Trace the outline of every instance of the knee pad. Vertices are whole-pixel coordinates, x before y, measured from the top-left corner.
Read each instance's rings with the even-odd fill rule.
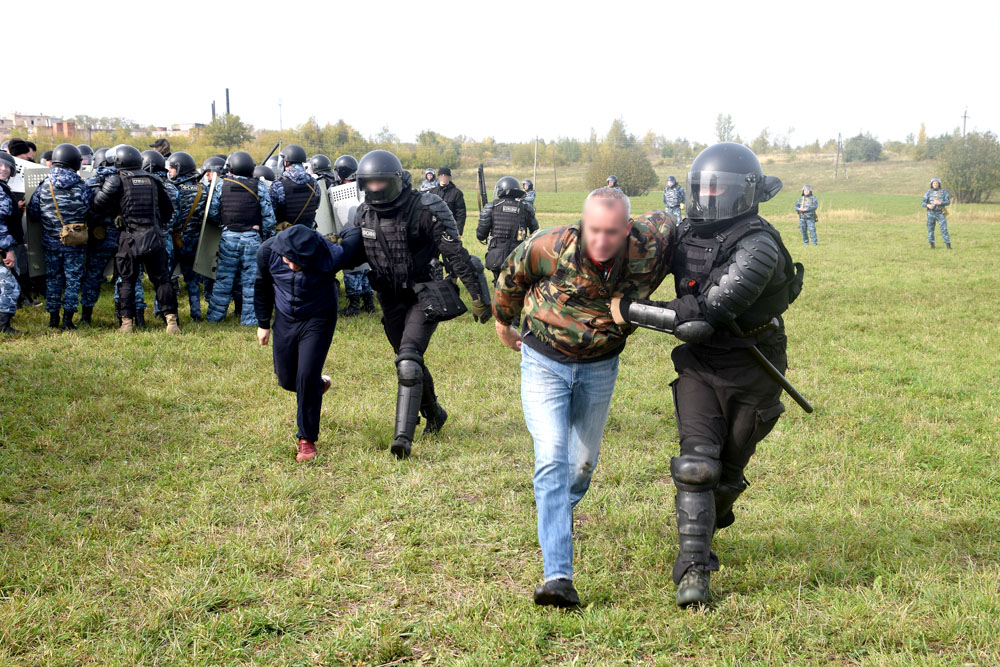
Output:
[[[690,435],[682,438],[680,443],[681,447],[682,457],[686,453],[692,455],[705,457],[718,460],[720,458],[722,450],[722,444],[700,435]]]
[[[413,386],[422,383],[423,379],[423,368],[422,357],[418,354],[414,353],[402,352],[396,359],[397,376],[399,383],[405,386]]]
[[[684,455],[671,458],[671,474],[679,489],[691,491],[698,491],[711,490],[718,484],[721,474],[721,465],[718,460],[706,457],[693,455]]]

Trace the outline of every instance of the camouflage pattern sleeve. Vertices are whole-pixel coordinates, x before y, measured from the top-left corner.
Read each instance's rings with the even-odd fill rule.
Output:
[[[623,279],[617,287],[617,295],[644,299],[649,297],[659,286],[669,273],[672,264],[677,232],[676,223],[672,215],[662,210],[654,210],[636,218],[633,224],[633,237],[642,240],[637,243],[633,241],[629,254],[627,278]]]
[[[497,280],[493,302],[494,317],[503,324],[510,325],[519,320],[523,309],[525,296],[537,282],[553,275],[557,267],[558,261],[557,243],[567,227],[554,227],[535,233],[515,248],[508,258],[505,266]]]

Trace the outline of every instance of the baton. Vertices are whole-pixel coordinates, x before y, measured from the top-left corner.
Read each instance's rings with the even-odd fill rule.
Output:
[[[760,350],[755,344],[747,348],[758,363],[769,376],[808,414],[813,413],[814,409],[810,403],[770,361]],[[742,337],[743,333],[735,323],[731,323],[730,328],[735,334]],[[778,325],[776,318],[766,327],[777,329]]]

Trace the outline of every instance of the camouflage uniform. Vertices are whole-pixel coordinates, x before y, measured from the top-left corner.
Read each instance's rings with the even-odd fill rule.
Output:
[[[428,192],[432,189],[439,186],[440,184],[436,177],[430,180],[425,177],[429,174],[434,175],[435,171],[432,169],[426,169],[419,188],[419,192]]]
[[[8,252],[13,250],[16,244],[14,239],[9,233],[5,220],[16,218],[14,214],[15,208],[13,200],[0,187],[0,313],[15,314],[17,310],[17,304],[20,294],[20,288],[15,273],[1,262]]]
[[[188,294],[191,317],[195,319],[201,317],[201,284],[210,283],[211,279],[202,276],[193,269],[209,188],[195,179],[175,186],[178,192],[175,209],[175,215],[171,225],[171,234],[175,252],[175,260],[180,266]]]
[[[606,278],[601,275],[580,244],[581,223],[545,229],[535,233],[513,251],[498,279],[493,307],[495,318],[504,324],[511,325],[524,313],[524,328],[529,336],[561,353],[578,361],[605,357],[620,351],[635,327],[628,324],[619,325],[614,322],[610,310],[610,299],[615,296],[645,299],[656,289],[670,270],[671,253],[676,233],[674,219],[664,211],[654,211],[635,220],[626,251],[617,259]],[[552,278],[558,273],[558,282]]]
[[[666,209],[674,218],[675,222],[680,223],[683,218],[683,213],[681,207],[685,201],[686,195],[684,188],[677,183],[673,186],[666,186],[663,192],[663,202]]]
[[[261,231],[230,231],[224,227],[218,253],[217,273],[206,319],[213,322],[220,322],[225,317],[233,292],[239,282],[241,286],[242,300],[241,324],[248,326],[257,326],[253,302],[254,283],[256,274],[256,253],[262,241],[274,235],[277,224],[267,184],[257,179],[231,175],[227,179],[238,180],[250,187],[256,186],[257,199],[262,218]],[[223,187],[217,187],[209,205],[209,220],[219,225]]]
[[[521,200],[525,202],[534,206],[534,202],[536,198],[536,191],[533,189],[526,191],[524,196]]]
[[[808,245],[811,239],[812,245],[817,245],[818,241],[816,227],[816,211],[818,207],[818,199],[812,194],[807,196],[803,194],[796,202],[795,206],[795,210],[798,214],[799,220],[799,226],[804,245]],[[805,208],[804,212],[798,209]]]
[[[937,190],[930,188],[923,197],[922,204],[926,211],[927,217],[928,241],[933,248],[935,239],[934,235],[935,223],[940,227],[941,237],[950,248],[950,237],[947,226],[946,207],[951,203],[950,193],[941,187]],[[934,178],[930,183],[938,182],[940,187],[940,179]],[[933,208],[926,207],[933,204]]]
[[[94,195],[75,171],[59,167],[53,167],[51,173],[34,192],[28,206],[28,215],[33,219],[41,222],[43,230],[42,241],[46,270],[46,310],[50,313],[58,313],[60,308],[69,313],[77,312],[86,254],[86,246],[64,246],[59,238],[63,224],[87,224]]]

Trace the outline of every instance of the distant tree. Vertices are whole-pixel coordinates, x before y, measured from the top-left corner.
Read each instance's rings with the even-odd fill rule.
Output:
[[[770,148],[770,135],[769,128],[765,127],[761,132],[759,136],[751,142],[750,147],[755,154],[760,155],[767,153]]]
[[[253,139],[253,128],[241,121],[239,115],[225,114],[216,118],[204,128],[203,132],[207,139],[215,146],[230,150],[249,142]]]
[[[619,185],[628,196],[639,196],[647,192],[659,182],[641,142],[637,142],[634,136],[628,134],[623,122],[615,120],[604,142],[600,144],[597,156],[588,169],[586,178],[587,186],[594,189],[605,184],[608,176],[613,174],[618,177]]]
[[[983,203],[988,201],[995,190],[1000,189],[1000,143],[993,132],[972,132],[951,142],[944,149],[940,158],[943,166],[942,175],[949,189],[958,201],[965,203]]]
[[[723,142],[734,141],[736,137],[736,129],[731,115],[719,113],[716,120],[716,137],[719,142]]]
[[[844,152],[845,162],[874,162],[879,160],[882,156],[883,146],[870,133],[860,134],[850,138],[845,142]]]
[[[926,128],[924,123],[922,122],[917,136],[913,154],[915,159],[920,160],[928,159],[928,152]]]

